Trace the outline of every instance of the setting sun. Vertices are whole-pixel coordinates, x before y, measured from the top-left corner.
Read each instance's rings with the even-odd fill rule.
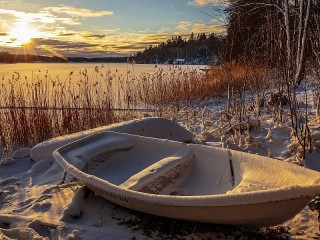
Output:
[[[10,30],[9,34],[9,38],[13,41],[14,41],[15,45],[20,45],[25,44],[30,42],[32,38],[35,38],[40,36],[40,32],[35,28],[27,22],[16,22]]]

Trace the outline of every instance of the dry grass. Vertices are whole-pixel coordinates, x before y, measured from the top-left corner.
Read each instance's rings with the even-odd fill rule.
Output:
[[[256,88],[254,84],[260,86],[259,81],[265,74],[265,69],[256,67],[250,68],[234,64],[226,64],[212,67],[208,73],[200,73],[196,70],[189,69],[185,70],[178,66],[171,66],[169,71],[159,68],[152,74],[144,73],[137,77],[130,69],[125,75],[96,66],[94,74],[90,75],[85,69],[76,75],[71,71],[67,79],[52,78],[48,72],[30,79],[22,78],[18,73],[14,73],[11,79],[7,80],[3,79],[0,88],[0,105],[6,108],[0,110],[0,141],[4,149],[10,149],[15,146],[31,146],[48,138],[92,128],[99,126],[143,116],[143,112],[133,111],[137,108],[156,109],[150,116],[161,116],[165,107],[176,105],[187,104],[222,96],[227,96],[231,88],[235,100],[237,93],[242,91],[245,84]],[[118,108],[124,110],[119,113]]]
[[[70,133],[84,130],[116,122],[125,119],[137,117],[129,110],[133,107],[121,100],[125,99],[122,82],[123,77],[119,76],[115,76],[108,72],[101,74],[99,68],[96,67],[95,75],[90,77],[86,70],[80,72],[75,80],[72,71],[67,79],[62,81],[58,78],[52,79],[47,71],[45,75],[39,75],[32,79],[22,78],[18,73],[14,73],[10,80],[3,79],[0,88],[0,105],[4,108],[0,110],[0,138],[1,144],[4,150],[9,150],[16,146],[32,146],[48,138]],[[119,112],[113,108],[122,108],[124,104],[128,110]],[[118,81],[116,88],[115,81]],[[117,104],[122,101],[122,105]]]
[[[171,67],[169,71],[164,71],[163,69],[159,69],[154,75],[144,74],[136,81],[136,98],[145,103],[154,104],[186,103],[210,99],[217,97],[226,96],[228,92],[228,87],[233,89],[234,92],[242,90],[243,86],[246,85],[255,88],[265,83],[265,79],[267,75],[268,69],[259,66],[251,65],[247,66],[233,63],[228,63],[217,66],[212,66],[210,70],[206,73],[200,73],[196,70],[184,70],[178,66]]]

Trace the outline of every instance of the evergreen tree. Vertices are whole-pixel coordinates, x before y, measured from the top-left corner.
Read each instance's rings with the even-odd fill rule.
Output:
[[[215,34],[211,34],[208,36],[204,33],[199,34],[196,36],[192,32],[187,40],[180,36],[176,36],[169,39],[164,43],[161,43],[156,46],[150,46],[146,48],[143,52],[137,52],[134,57],[136,62],[143,63],[156,63],[156,61],[163,63],[172,61],[177,58],[183,58],[189,60],[200,59],[205,62],[211,59],[215,58],[218,53],[218,49],[221,42],[221,37],[216,36]]]

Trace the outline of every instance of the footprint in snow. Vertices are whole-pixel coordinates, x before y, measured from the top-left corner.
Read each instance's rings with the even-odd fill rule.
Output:
[[[32,202],[34,201],[34,198],[30,198],[32,199],[29,199],[20,203],[19,204],[19,208],[17,209],[12,210],[13,213],[20,213],[24,211],[30,207],[32,206]]]
[[[21,208],[13,210],[13,212],[18,213],[20,213],[31,207],[32,207],[32,209],[36,211],[43,212],[47,211],[51,206],[52,204],[49,202],[45,200],[47,200],[52,198],[52,195],[46,194],[45,194],[36,199],[35,198],[31,198],[27,200],[20,203],[19,202],[19,207]],[[44,203],[41,202],[45,201]]]
[[[53,203],[47,202],[43,202],[45,203],[36,203],[36,204],[32,206],[32,210],[34,210],[36,212],[44,212],[42,213],[46,212],[51,208],[52,204]]]
[[[12,185],[18,182],[20,179],[16,177],[13,177],[5,179],[0,182],[0,187],[3,187],[8,185]]]
[[[49,194],[45,194],[39,197],[39,198],[34,201],[37,202],[38,202],[38,203],[48,199],[51,199],[52,197],[53,196]]]

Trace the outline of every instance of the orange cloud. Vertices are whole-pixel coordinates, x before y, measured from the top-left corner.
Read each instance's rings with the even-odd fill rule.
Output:
[[[217,34],[222,34],[226,31],[225,30],[224,26],[220,24],[216,21],[212,21],[212,24],[206,24],[199,22],[181,21],[176,27],[176,29],[180,32],[175,32],[175,34],[180,35],[181,35],[192,32],[196,34],[203,33],[211,33],[213,32]]]
[[[78,8],[70,6],[62,5],[58,6],[60,7],[49,7],[42,9],[45,11],[53,12],[58,13],[62,13],[73,16],[84,17],[99,17],[107,15],[113,15],[113,11],[96,11],[88,9],[82,8]]]
[[[176,27],[176,29],[183,31],[189,31],[192,25],[192,23],[188,21],[181,21]]]

